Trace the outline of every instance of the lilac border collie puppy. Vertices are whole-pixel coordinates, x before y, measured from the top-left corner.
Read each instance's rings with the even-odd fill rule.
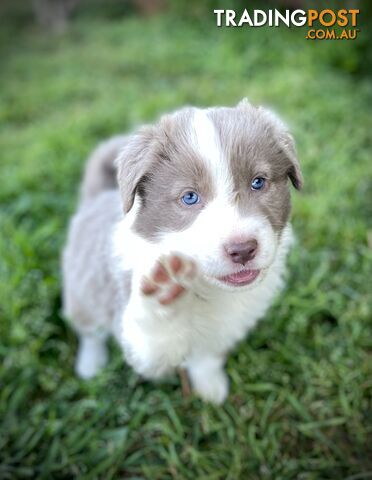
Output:
[[[181,366],[187,369],[193,388],[204,400],[222,403],[228,394],[228,380],[223,368],[227,354],[263,316],[282,286],[286,255],[293,240],[289,223],[290,197],[288,178],[297,190],[302,187],[302,177],[292,138],[281,121],[268,110],[254,107],[244,100],[233,108],[218,107],[205,109],[186,108],[162,117],[157,124],[144,126],[131,136],[116,137],[100,145],[88,161],[81,191],[80,205],[72,220],[63,258],[64,293],[64,312],[78,334],[80,342],[75,371],[83,378],[93,377],[106,362],[105,339],[112,334],[118,340],[129,364],[144,378],[159,379]]]

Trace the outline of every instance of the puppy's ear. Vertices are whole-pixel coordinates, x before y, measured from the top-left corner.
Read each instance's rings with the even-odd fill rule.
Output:
[[[303,177],[298,159],[294,140],[291,134],[287,131],[283,131],[280,137],[280,142],[283,149],[290,163],[287,172],[287,174],[292,184],[297,190],[301,190],[303,187]]]
[[[303,187],[303,177],[298,159],[294,140],[287,127],[283,121],[272,111],[262,107],[259,107],[257,111],[265,117],[271,124],[274,128],[274,135],[277,136],[279,145],[284,155],[287,166],[286,165],[287,171],[286,172],[292,184],[297,190],[301,190]]]
[[[118,182],[122,198],[124,212],[128,213],[133,205],[137,188],[148,171],[153,160],[151,153],[151,147],[154,137],[154,127],[150,126],[144,126],[137,133],[129,137],[128,141],[116,159],[116,164],[118,172]]]

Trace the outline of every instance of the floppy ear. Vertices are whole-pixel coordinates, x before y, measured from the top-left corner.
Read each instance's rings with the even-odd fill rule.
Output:
[[[294,140],[292,136],[289,132],[284,122],[272,111],[259,106],[258,111],[266,117],[274,127],[278,140],[280,146],[289,164],[288,168],[286,172],[293,186],[298,190],[302,189],[303,185],[303,177],[298,159]]]
[[[284,131],[281,136],[280,142],[285,153],[287,157],[290,162],[290,165],[287,171],[287,174],[292,184],[297,190],[301,190],[303,187],[303,178],[300,166],[298,159],[294,140],[292,136],[288,131]]]
[[[116,159],[116,164],[118,172],[118,182],[122,198],[124,212],[128,213],[133,205],[136,191],[141,181],[148,171],[153,159],[151,155],[150,149],[154,136],[154,127],[150,126],[144,126],[137,133],[129,137],[128,141]]]

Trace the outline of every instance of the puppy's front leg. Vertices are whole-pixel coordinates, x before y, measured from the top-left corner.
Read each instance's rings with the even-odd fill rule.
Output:
[[[188,318],[191,312],[187,305],[191,294],[191,286],[196,277],[197,271],[195,263],[191,260],[176,254],[160,256],[148,273],[144,274],[134,270],[131,297],[126,309],[123,320],[123,334],[124,350],[128,361],[137,372],[148,378],[155,378],[163,376],[182,363],[187,353],[188,345],[186,331],[188,327]]]
[[[229,384],[227,376],[223,369],[225,360],[224,355],[220,355],[206,352],[198,352],[200,353],[195,353],[186,361],[186,365],[191,381],[194,390],[205,400],[217,404],[222,404],[228,395]]]

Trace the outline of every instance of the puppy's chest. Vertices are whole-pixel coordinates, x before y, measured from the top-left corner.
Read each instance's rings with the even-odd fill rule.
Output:
[[[206,299],[197,294],[191,294],[186,303],[180,302],[179,305],[175,306],[173,320],[174,328],[178,335],[182,332],[182,338],[192,346],[201,348],[214,346],[219,349],[230,348],[234,343],[242,338],[255,324],[262,311],[261,309],[254,308],[248,297],[225,294]]]

